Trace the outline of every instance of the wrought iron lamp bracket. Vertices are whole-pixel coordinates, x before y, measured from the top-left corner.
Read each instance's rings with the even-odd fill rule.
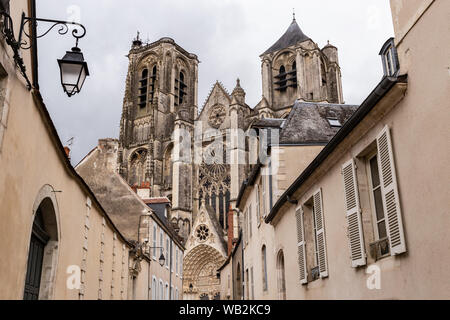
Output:
[[[20,27],[19,39],[17,41],[14,34],[13,23],[11,16],[6,11],[0,11],[0,16],[2,19],[2,23],[0,28],[0,32],[4,35],[6,43],[12,48],[14,55],[14,61],[20,72],[25,79],[26,80],[28,89],[31,90],[33,87],[26,73],[26,68],[20,51],[21,49],[26,50],[30,49],[32,45],[23,39],[23,35],[32,40],[44,37],[46,35],[57,26],[61,27],[57,30],[60,35],[64,35],[68,33],[70,29],[69,26],[72,25],[77,27],[72,30],[72,36],[76,39],[76,43],[75,47],[78,47],[78,41],[86,35],[86,28],[80,23],[57,20],[36,18],[32,17],[26,17],[23,12]],[[25,25],[32,23],[37,24],[37,22],[44,22],[53,24],[41,35],[31,35],[25,31]]]
[[[66,35],[69,31],[71,29],[70,26],[77,26],[72,31],[72,35],[76,40],[75,47],[78,47],[79,38],[80,39],[84,37],[86,33],[86,28],[82,24],[75,22],[64,21],[60,20],[46,19],[30,17],[26,17],[23,12],[20,28],[19,38],[18,43],[19,41],[20,48],[25,50],[30,49],[31,45],[27,41],[23,40],[23,34],[29,39],[33,38],[38,39],[43,37],[56,27],[59,26],[58,33],[61,35]],[[45,32],[41,34],[31,35],[26,32],[25,25],[33,23],[37,25],[37,22],[43,22],[52,24]]]

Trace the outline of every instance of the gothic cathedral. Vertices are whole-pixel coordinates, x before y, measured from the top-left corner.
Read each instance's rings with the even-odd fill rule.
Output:
[[[267,118],[283,119],[288,116],[296,100],[312,102],[343,104],[341,77],[337,49],[329,43],[322,49],[302,32],[294,18],[288,29],[276,43],[261,55],[262,100],[253,108],[245,103],[246,94],[238,81],[231,95],[219,81],[214,84],[200,112],[198,106],[198,57],[178,46],[172,38],[163,38],[153,43],[145,44],[137,36],[128,55],[129,63],[120,129],[118,165],[121,174],[131,186],[149,185],[152,198],[164,196],[170,199],[172,206],[168,221],[177,226],[186,246],[183,270],[183,292],[186,299],[217,298],[220,285],[216,272],[227,257],[226,234],[231,233],[232,237],[237,238],[238,211],[233,208],[240,188],[250,171],[249,159],[253,156],[246,145],[242,146],[227,138],[227,132],[231,129],[247,130],[256,119]],[[191,134],[190,147],[194,145],[198,125],[203,133],[211,129],[220,134],[219,138],[223,145],[223,161],[207,161],[215,156],[216,146],[205,134],[201,140],[203,155],[201,161],[194,161],[195,155],[192,147],[188,157],[179,158],[179,153],[185,151],[174,148],[173,133],[180,129]]]

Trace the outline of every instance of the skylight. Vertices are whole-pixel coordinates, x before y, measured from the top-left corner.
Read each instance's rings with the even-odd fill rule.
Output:
[[[331,127],[342,127],[342,125],[338,119],[334,118],[327,118],[328,121]]]

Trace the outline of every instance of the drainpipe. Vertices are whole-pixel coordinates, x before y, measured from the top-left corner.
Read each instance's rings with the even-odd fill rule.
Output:
[[[172,294],[172,259],[172,245],[173,241],[171,238],[170,245],[170,253],[169,262],[170,260],[169,267],[169,300],[171,300]]]

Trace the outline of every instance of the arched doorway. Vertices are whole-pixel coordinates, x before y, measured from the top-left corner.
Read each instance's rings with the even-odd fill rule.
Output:
[[[211,246],[204,244],[200,244],[187,253],[183,261],[183,274],[184,298],[188,300],[205,299],[205,294],[210,301],[214,296],[214,292],[220,292],[220,280],[217,276],[217,269],[224,263],[225,258],[218,250]]]
[[[54,285],[58,256],[58,243],[59,239],[57,217],[57,209],[56,198],[51,187],[47,185],[43,187],[39,193],[34,206],[34,216],[29,245],[23,300],[46,300],[53,298]]]
[[[285,270],[284,255],[282,250],[280,250],[277,257],[277,265],[278,291],[279,299],[282,300],[286,300],[286,291],[285,274]]]

